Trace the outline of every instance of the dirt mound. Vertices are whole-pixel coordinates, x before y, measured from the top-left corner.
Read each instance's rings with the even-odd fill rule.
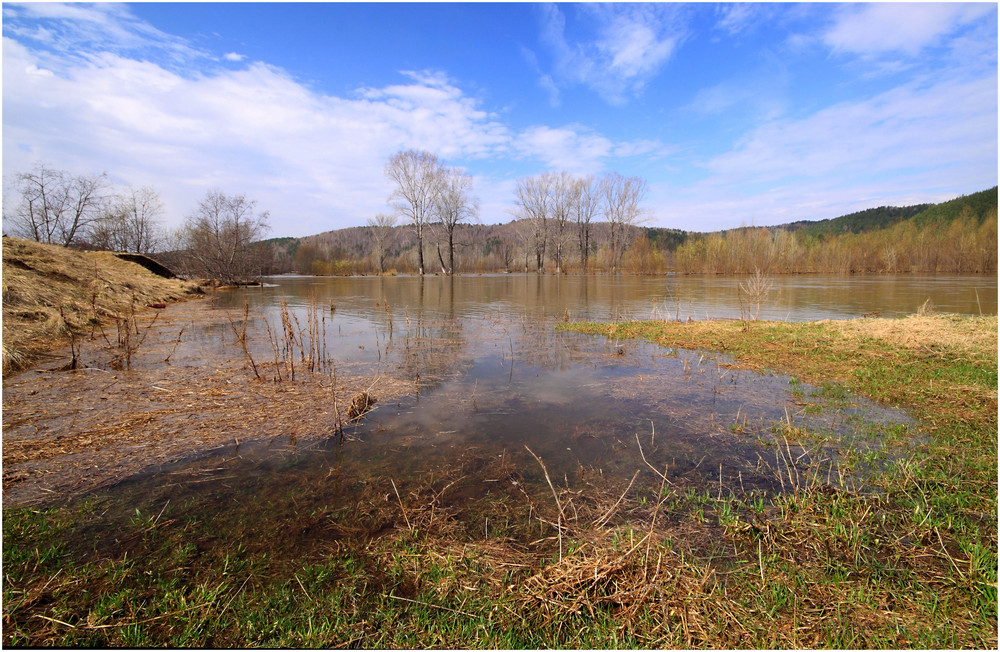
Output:
[[[2,298],[3,331],[2,354],[3,375],[25,368],[41,354],[65,343],[72,333],[89,332],[96,324],[142,310],[149,303],[168,303],[185,298],[198,291],[195,283],[159,277],[138,264],[119,259],[111,252],[81,252],[6,236],[2,242]]]

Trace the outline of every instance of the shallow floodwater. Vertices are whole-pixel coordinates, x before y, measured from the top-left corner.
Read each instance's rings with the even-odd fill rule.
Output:
[[[319,441],[300,442],[286,433],[274,431],[264,443],[230,447],[122,483],[114,490],[130,508],[181,499],[264,503],[291,491],[295,505],[330,505],[375,484],[405,493],[418,479],[460,468],[463,473],[482,473],[481,483],[512,483],[540,496],[548,491],[541,468],[528,451],[541,457],[558,486],[576,488],[589,476],[628,480],[639,470],[650,485],[654,466],[674,482],[741,490],[784,488],[782,430],[786,424],[820,433],[821,441],[783,447],[789,455],[808,462],[814,476],[859,488],[864,474],[838,479],[838,461],[846,454],[884,447],[884,429],[905,429],[908,417],[860,398],[831,394],[783,375],[762,375],[738,369],[724,356],[555,331],[558,320],[692,319],[740,317],[738,283],[734,278],[541,277],[530,275],[495,276],[355,278],[271,277],[265,286],[215,294],[212,305],[241,321],[245,305],[249,311],[247,347],[255,359],[265,362],[281,345],[283,305],[300,335],[299,346],[322,353],[325,375],[347,368],[372,378],[371,393],[379,397],[379,383],[391,378],[408,386],[402,397],[382,401],[359,423]],[[777,277],[760,318],[802,320],[853,318],[869,313],[892,316],[914,313],[928,298],[938,311],[996,314],[996,279],[979,277]],[[232,331],[226,326],[190,331],[174,355],[177,364],[198,364],[222,349],[233,355]]]

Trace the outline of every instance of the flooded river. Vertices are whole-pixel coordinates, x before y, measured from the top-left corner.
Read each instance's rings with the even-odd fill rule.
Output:
[[[786,425],[818,432],[817,440],[784,450],[812,462],[813,476],[859,488],[864,474],[839,479],[837,462],[843,455],[882,446],[884,430],[907,428],[907,415],[781,375],[761,375],[740,369],[724,356],[555,331],[559,320],[740,318],[740,278],[537,277],[529,274],[496,276],[355,278],[273,277],[264,286],[215,293],[195,319],[173,305],[156,324],[157,332],[124,370],[96,343],[82,354],[101,386],[73,387],[89,374],[51,374],[45,388],[29,372],[5,387],[5,438],[73,437],[72,428],[89,438],[121,421],[124,433],[142,412],[141,428],[158,433],[164,446],[196,431],[201,439],[144,465],[122,466],[127,475],[95,483],[122,514],[155,511],[168,502],[210,510],[229,505],[219,519],[238,519],[242,529],[271,504],[277,519],[289,500],[299,509],[351,503],[374,488],[406,497],[430,477],[463,479],[455,503],[503,488],[543,497],[550,481],[569,490],[605,477],[620,483],[644,470],[645,485],[659,482],[651,468],[671,482],[731,490],[782,490],[788,480],[778,471],[787,454],[776,448]],[[997,314],[996,277],[800,277],[777,278],[760,310],[760,319],[806,320],[855,318],[870,312],[889,317],[916,312],[928,299],[937,311]],[[351,378],[350,394],[367,390],[378,402],[360,422],[338,428],[348,401],[334,405],[334,389]],[[21,493],[17,472],[29,478],[40,465],[36,459],[4,472],[5,500],[31,500],[60,493],[59,487]],[[76,392],[77,406],[59,414],[29,408],[47,396]],[[142,456],[144,444],[129,432],[130,452]],[[212,408],[229,412],[210,418]],[[23,416],[6,418],[12,408]]]

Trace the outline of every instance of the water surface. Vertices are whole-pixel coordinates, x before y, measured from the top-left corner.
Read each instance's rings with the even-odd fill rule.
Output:
[[[518,479],[536,491],[545,491],[541,470],[526,449],[543,458],[552,474],[570,488],[586,473],[626,478],[653,465],[673,480],[702,485],[778,490],[784,481],[774,473],[783,461],[774,451],[784,424],[810,428],[827,438],[825,445],[809,444],[795,448],[831,477],[841,454],[882,446],[872,424],[908,424],[907,416],[856,397],[827,401],[822,392],[783,375],[761,375],[734,368],[724,356],[554,331],[560,319],[586,320],[739,318],[739,279],[716,277],[542,277],[531,275],[357,278],[271,277],[267,286],[217,294],[213,307],[241,318],[245,303],[250,313],[248,346],[258,360],[268,359],[280,332],[282,305],[333,365],[370,375],[376,397],[380,377],[413,384],[406,396],[382,403],[343,438],[337,436],[304,445],[277,432],[266,446],[244,447],[192,466],[194,491],[203,495],[212,484],[199,465],[224,468],[226,492],[252,494],[334,473],[341,481],[308,490],[316,502],[337,501],[344,488],[391,480],[402,489],[419,477],[475,457],[480,468],[498,458],[518,469]],[[977,277],[835,277],[797,276],[777,278],[759,317],[798,320],[856,318],[868,312],[891,316],[913,313],[929,299],[938,310],[996,313],[996,279]],[[183,465],[140,480],[145,492],[169,475],[167,496],[184,491]],[[191,335],[200,345],[190,359],[202,359],[224,331]]]

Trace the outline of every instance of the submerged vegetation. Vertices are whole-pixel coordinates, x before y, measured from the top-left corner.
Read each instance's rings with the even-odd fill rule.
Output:
[[[997,646],[997,318],[925,315],[896,320],[794,323],[723,321],[561,324],[559,328],[620,340],[644,338],[662,345],[723,352],[738,365],[793,374],[835,403],[855,393],[908,409],[915,423],[871,430],[886,445],[842,451],[837,473],[862,475],[861,483],[817,473],[808,451],[822,435],[785,423],[760,441],[775,488],[745,487],[739,480],[694,480],[645,464],[627,481],[582,468],[574,482],[551,476],[545,460],[527,449],[499,456],[459,453],[451,464],[408,479],[372,473],[344,487],[340,501],[327,502],[315,484],[341,482],[333,465],[329,477],[292,473],[281,488],[249,497],[221,483],[210,491],[178,498],[166,488],[156,490],[137,508],[125,510],[101,495],[47,508],[3,509],[4,645],[102,646],[277,647],[667,648],[671,647],[924,648]],[[653,425],[632,443],[648,453],[656,435]],[[734,436],[749,436],[737,421]]]

